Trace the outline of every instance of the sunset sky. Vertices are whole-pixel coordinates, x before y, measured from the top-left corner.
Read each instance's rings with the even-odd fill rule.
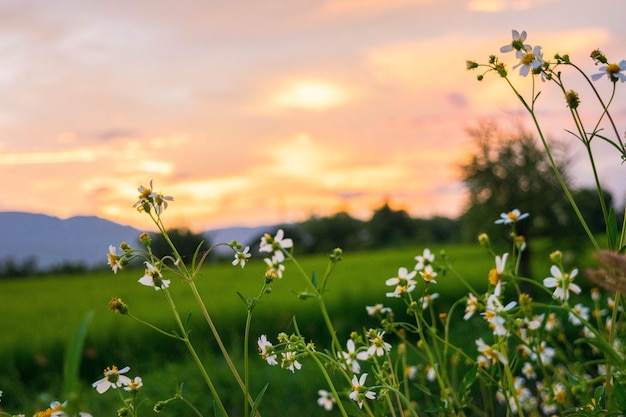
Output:
[[[40,1],[0,1],[0,174],[2,181],[0,211],[25,211],[59,216],[94,215],[140,228],[149,228],[148,219],[132,208],[139,186],[154,180],[155,189],[176,198],[166,212],[166,226],[185,226],[197,231],[235,225],[253,226],[296,221],[345,209],[358,218],[366,218],[386,201],[416,217],[457,216],[466,200],[455,166],[470,150],[466,129],[489,117],[530,121],[503,80],[491,75],[481,82],[464,66],[467,58],[483,62],[511,39],[511,29],[527,30],[529,44],[542,46],[546,59],[556,52],[567,53],[589,74],[599,71],[588,57],[591,50],[599,47],[613,63],[626,58],[626,2],[621,0],[251,0]],[[554,84],[545,83],[538,108],[551,136],[567,139],[564,128],[572,129],[565,105]],[[626,190],[624,168],[617,155],[600,146],[598,163],[605,184],[621,202]],[[590,184],[589,171],[581,145],[571,138],[577,184]],[[626,83],[620,84],[613,112],[622,132],[626,129]],[[592,99],[587,88],[572,74],[572,88],[580,89],[581,99]],[[529,91],[530,78],[512,77],[523,91]],[[596,106],[580,109],[590,120],[598,114]],[[515,57],[510,53],[503,61],[515,66]]]

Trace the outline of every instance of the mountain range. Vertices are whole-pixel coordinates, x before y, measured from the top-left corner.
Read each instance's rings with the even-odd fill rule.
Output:
[[[31,259],[35,260],[37,269],[46,269],[66,264],[80,264],[90,267],[106,266],[108,249],[111,244],[116,246],[125,241],[134,246],[138,246],[138,237],[141,231],[130,226],[123,225],[95,216],[79,216],[63,219],[47,215],[22,212],[0,212],[0,262],[11,259],[18,263]],[[267,225],[259,227],[235,227],[211,230],[201,233],[214,243],[236,240],[247,245],[251,240],[268,229]]]

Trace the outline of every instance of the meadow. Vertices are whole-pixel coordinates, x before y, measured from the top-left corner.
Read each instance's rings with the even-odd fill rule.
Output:
[[[101,377],[102,369],[113,364],[131,367],[133,375],[141,375],[145,385],[144,395],[149,410],[154,402],[172,396],[177,384],[184,383],[183,393],[189,393],[189,400],[200,399],[206,390],[193,364],[188,359],[184,346],[127,317],[111,312],[107,306],[112,296],[120,297],[127,303],[132,314],[167,331],[175,328],[171,315],[160,293],[136,283],[143,270],[125,269],[114,275],[110,270],[94,272],[81,276],[61,276],[1,281],[2,300],[0,356],[0,387],[4,392],[2,406],[8,410],[24,410],[28,413],[60,396],[65,346],[87,314],[94,312],[87,337],[81,375],[84,385],[84,404],[95,415],[113,415],[119,405],[116,397],[98,395],[89,384]],[[352,330],[376,325],[373,319],[366,314],[365,306],[381,303],[403,310],[399,300],[385,298],[385,279],[395,275],[400,265],[412,269],[415,263],[414,257],[422,253],[424,246],[345,254],[333,274],[326,295],[326,303],[337,330],[343,338]],[[243,270],[228,263],[213,263],[205,266],[197,283],[205,303],[233,355],[241,355],[242,335],[246,309],[237,292],[245,296],[254,296],[260,289],[266,265],[254,257]],[[319,311],[314,301],[298,299],[295,293],[303,289],[303,282],[288,262],[284,278],[272,284],[272,292],[254,312],[252,327],[254,341],[261,333],[273,337],[280,331],[289,331],[291,319],[295,316],[303,335],[317,341],[327,338]],[[256,346],[251,346],[254,389],[258,389],[271,379],[269,391],[285,395],[270,395],[261,409],[271,416],[279,409],[288,416],[309,406],[316,413],[322,412],[316,404],[317,381],[323,383],[313,367],[303,366],[302,373],[312,372],[310,376],[295,378],[289,371],[269,366],[257,357]],[[486,275],[493,266],[493,257],[478,244],[446,245],[445,251],[452,264],[462,266],[459,273],[481,292],[487,287]],[[216,348],[191,294],[184,283],[173,281],[170,290],[182,314],[191,313],[192,338],[209,359]],[[464,296],[467,292],[452,272],[438,281],[438,310],[446,311],[452,301]],[[322,274],[328,262],[328,255],[317,255],[298,258],[305,271]],[[548,259],[535,259],[536,278],[544,278],[549,267]],[[223,363],[217,359],[208,367],[224,370],[221,384],[228,386],[231,376]],[[177,415],[181,410],[175,407],[163,411],[163,415]],[[460,322],[459,335],[467,334],[468,323]],[[240,403],[239,394],[235,388],[232,403]],[[437,255],[442,248],[430,247]]]

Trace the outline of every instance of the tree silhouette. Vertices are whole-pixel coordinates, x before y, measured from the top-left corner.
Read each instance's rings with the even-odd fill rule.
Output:
[[[582,234],[582,228],[578,223],[559,183],[544,149],[532,135],[519,126],[513,131],[504,130],[494,121],[486,121],[468,131],[474,146],[473,154],[468,161],[459,165],[463,181],[469,193],[467,205],[461,219],[466,234],[473,238],[482,232],[488,233],[493,240],[501,236],[506,237],[500,226],[494,224],[500,213],[517,208],[521,211],[530,213],[530,217],[518,225],[517,232],[527,237],[548,237],[562,244],[576,243],[572,237]],[[564,179],[569,186],[568,161],[561,143],[552,142],[552,153]]]
[[[190,261],[199,245],[203,243],[201,250],[201,252],[208,250],[211,244],[207,237],[201,234],[196,234],[185,228],[178,228],[167,230],[168,235],[185,263],[186,262]],[[152,239],[151,246],[153,254],[161,258],[165,256],[173,256],[173,251],[164,237],[160,234],[151,234]]]

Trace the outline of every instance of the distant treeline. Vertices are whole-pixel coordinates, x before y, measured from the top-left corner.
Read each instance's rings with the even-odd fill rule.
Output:
[[[397,247],[401,247],[409,245],[459,242],[462,236],[459,229],[459,220],[442,217],[436,217],[428,219],[412,218],[405,210],[394,210],[386,203],[375,211],[370,219],[365,221],[357,219],[344,212],[340,212],[328,217],[312,217],[303,222],[282,227],[287,235],[293,239],[296,245],[298,253],[308,254],[329,252],[338,247],[349,251]],[[249,242],[251,247],[259,241]]]

